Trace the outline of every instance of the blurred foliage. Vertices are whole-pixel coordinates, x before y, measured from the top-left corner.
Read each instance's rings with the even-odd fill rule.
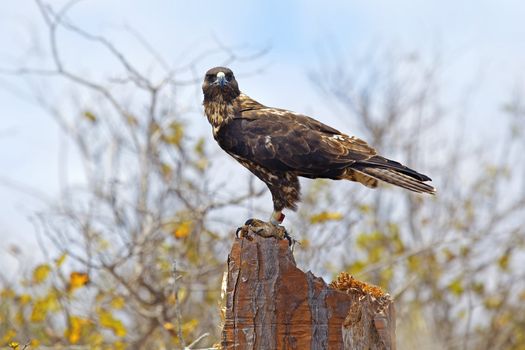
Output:
[[[61,111],[57,101],[41,101],[71,141],[84,165],[85,185],[64,184],[61,196],[34,219],[46,242],[42,245],[49,259],[26,272],[19,280],[0,285],[0,345],[18,349],[23,347],[85,345],[92,349],[159,348],[181,348],[209,333],[198,345],[211,345],[219,339],[221,278],[234,227],[245,221],[235,212],[267,191],[261,183],[235,184],[235,191],[225,191],[218,173],[227,172],[208,145],[212,137],[195,139],[191,134],[188,108],[176,104],[175,94],[189,84],[174,79],[171,70],[154,79],[141,74],[109,41],[98,38],[93,40],[123,64],[118,80],[94,81],[64,66],[54,31],[57,25],[83,39],[93,39],[70,22],[60,22],[65,13],[41,6],[42,15],[49,20],[55,74],[67,80],[83,97],[81,104],[75,99]],[[461,119],[449,112],[465,106],[442,106],[439,62],[424,62],[415,55],[401,56],[377,54],[354,66],[343,59],[325,60],[319,70],[311,76],[327,100],[346,114],[351,129],[388,157],[400,160],[434,178],[439,195],[423,197],[395,189],[371,190],[355,184],[318,180],[305,183],[299,214],[288,216],[287,226],[300,243],[296,252],[297,263],[329,278],[344,270],[345,281],[356,282],[351,276],[379,286],[396,298],[399,349],[525,349],[525,279],[523,268],[525,241],[525,184],[523,94],[515,94],[503,109],[509,119],[503,139],[486,144],[465,146]],[[268,215],[269,201],[261,201],[262,212]],[[198,80],[188,85],[198,90]],[[450,122],[454,123],[454,133],[449,132]],[[196,69],[191,61],[188,71]]]
[[[390,64],[385,63],[383,53],[369,55],[362,65],[352,66],[336,59],[311,76],[326,97],[333,100],[350,119],[358,135],[358,131],[382,153],[395,159],[412,160],[409,164],[433,177],[439,193],[433,198],[385,190],[371,193],[366,189],[354,188],[348,190],[336,183],[333,190],[324,190],[324,184],[309,187],[301,211],[300,223],[311,219],[311,212],[333,207],[334,202],[339,204],[338,210],[347,205],[349,209],[340,222],[325,227],[330,240],[322,239],[323,231],[314,233],[305,225],[300,229],[310,238],[300,253],[299,261],[319,261],[334,278],[341,269],[355,277],[377,285],[390,292],[396,301],[398,323],[397,332],[400,349],[524,349],[525,277],[522,267],[525,256],[525,159],[522,150],[525,139],[516,129],[525,122],[523,111],[525,96],[522,90],[513,95],[500,116],[500,139],[487,141],[480,138],[478,146],[466,145],[463,135],[467,135],[459,117],[453,133],[449,132],[453,110],[450,106],[448,114],[443,109],[439,91],[443,89],[438,73],[442,70],[437,62],[387,55]],[[469,106],[453,106],[461,111]],[[317,259],[320,250],[326,258]]]

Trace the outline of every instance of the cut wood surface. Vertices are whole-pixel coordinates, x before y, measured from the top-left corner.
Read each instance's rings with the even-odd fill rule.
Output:
[[[395,349],[395,314],[393,301],[378,288],[358,281],[346,274],[342,274],[331,285],[327,285],[323,279],[298,269],[287,241],[274,238],[267,238],[251,234],[249,228],[243,227],[245,237],[235,239],[228,260],[228,268],[225,284],[225,317],[221,345],[223,349]]]

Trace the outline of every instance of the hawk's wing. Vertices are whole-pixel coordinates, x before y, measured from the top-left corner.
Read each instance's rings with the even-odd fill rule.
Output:
[[[243,110],[240,115],[223,125],[217,135],[217,139],[222,148],[230,153],[260,165],[270,170],[283,171],[294,171],[304,176],[322,174],[335,169],[343,169],[355,162],[366,160],[376,155],[375,150],[358,138],[347,136],[332,128],[306,116],[293,113],[285,110],[269,108]]]

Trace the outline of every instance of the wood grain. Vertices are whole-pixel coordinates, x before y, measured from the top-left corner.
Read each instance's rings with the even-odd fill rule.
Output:
[[[386,296],[381,299],[354,289],[340,290],[328,286],[323,279],[298,269],[287,241],[274,238],[266,238],[255,235],[249,238],[239,238],[235,240],[228,258],[228,272],[226,276],[225,316],[221,342],[222,349],[395,349],[395,313],[392,301]]]

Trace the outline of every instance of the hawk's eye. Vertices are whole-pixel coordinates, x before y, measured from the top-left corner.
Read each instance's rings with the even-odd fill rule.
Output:
[[[206,75],[206,80],[209,82],[213,82],[215,80],[215,76],[211,74],[207,74],[209,75]]]
[[[226,74],[226,78],[228,81],[232,79],[233,78],[233,74],[231,72]]]

